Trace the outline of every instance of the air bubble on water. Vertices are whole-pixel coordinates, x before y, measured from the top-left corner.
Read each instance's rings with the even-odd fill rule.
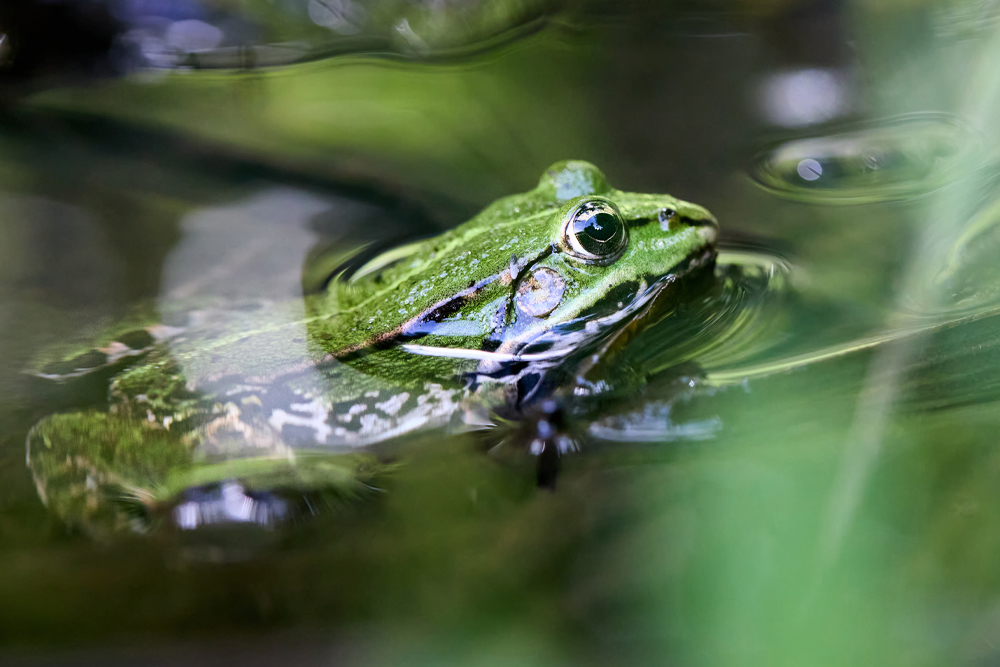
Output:
[[[817,161],[810,158],[801,160],[797,167],[797,171],[800,177],[807,181],[814,181],[820,178],[823,172],[822,165]]]

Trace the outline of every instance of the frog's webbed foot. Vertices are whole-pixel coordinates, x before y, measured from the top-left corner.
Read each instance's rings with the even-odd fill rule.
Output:
[[[536,475],[538,487],[553,490],[560,472],[562,456],[579,449],[580,435],[571,431],[571,425],[564,407],[560,401],[553,397],[540,402],[518,420],[516,427],[505,440],[507,444],[536,458]]]

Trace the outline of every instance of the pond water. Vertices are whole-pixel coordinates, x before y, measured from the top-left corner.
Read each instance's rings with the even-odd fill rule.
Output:
[[[559,3],[555,2],[201,2],[17,2],[0,12],[0,550],[0,659],[6,664],[648,664],[992,664],[1000,658],[1000,193],[998,189],[1000,6],[987,0]],[[170,507],[153,516],[54,472],[84,455],[72,447],[53,449],[36,424],[83,408],[107,412],[108,371],[99,382],[65,382],[78,368],[51,365],[113,328],[169,338],[184,327],[260,329],[261,312],[288,326],[304,320],[303,294],[320,293],[347,259],[361,275],[374,251],[456,227],[498,197],[530,190],[550,163],[588,159],[623,191],[668,193],[708,208],[720,222],[719,257],[711,286],[626,344],[615,367],[691,383],[653,382],[625,407],[597,415],[561,462],[556,488],[539,488],[530,451],[497,449],[492,429],[425,428],[358,451],[360,491],[289,497],[248,492],[233,472],[223,484],[174,489]],[[99,362],[119,373],[136,350],[106,347]],[[246,371],[256,360],[219,351],[210,363]],[[304,330],[284,342],[306,349]],[[109,425],[100,437],[126,438]]]

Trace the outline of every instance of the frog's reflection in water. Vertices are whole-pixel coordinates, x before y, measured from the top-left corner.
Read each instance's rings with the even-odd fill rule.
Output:
[[[300,389],[270,390],[264,375],[290,369],[299,387],[324,388],[332,376],[316,369],[307,338],[302,297],[303,267],[313,247],[339,245],[339,252],[349,254],[369,235],[393,236],[414,221],[396,218],[393,211],[367,201],[284,186],[266,186],[233,203],[196,209],[181,221],[182,238],[165,259],[157,302],[101,337],[100,342],[71,358],[48,364],[35,375],[76,395],[95,396],[86,404],[105,408],[52,416],[35,425],[27,438],[27,460],[43,502],[67,524],[101,539],[121,530],[147,532],[167,522],[183,529],[241,523],[267,527],[369,494],[382,486],[378,481],[385,467],[374,455],[322,451],[325,432],[331,430],[318,414],[301,413],[312,401]],[[240,345],[246,334],[266,332],[264,345]]]

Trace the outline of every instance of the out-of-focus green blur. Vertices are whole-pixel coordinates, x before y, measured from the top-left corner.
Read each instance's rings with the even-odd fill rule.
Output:
[[[54,23],[18,23],[32,11],[0,13],[0,29],[18,49],[0,52],[0,209],[0,659],[7,664],[168,664],[491,664],[889,665],[990,664],[1000,659],[1000,274],[997,270],[1000,83],[1000,6],[988,0],[553,3],[465,2],[221,2],[154,24],[134,18],[141,3],[111,3],[102,10],[120,58],[89,69],[30,50],[44,25],[87,26],[75,4]],[[268,535],[251,556],[237,562],[186,558],[193,547],[174,534],[126,535],[103,542],[66,526],[44,508],[25,462],[25,433],[41,417],[64,408],[68,398],[40,391],[22,369],[46,348],[85,340],[97,329],[171,297],[181,274],[198,286],[193,296],[296,296],[306,262],[319,251],[452,227],[497,197],[531,188],[546,165],[570,157],[596,162],[617,188],[670,193],[712,210],[731,249],[766,248],[790,265],[789,295],[772,318],[754,364],[725,365],[724,350],[706,361],[706,387],[670,405],[666,427],[630,442],[594,442],[566,460],[556,492],[536,490],[530,461],[492,458],[476,434],[416,436],[398,444],[401,465],[378,500],[321,514]],[[181,21],[244,26],[238,40],[185,50],[157,46]],[[709,437],[687,438],[677,424],[715,423]]]

